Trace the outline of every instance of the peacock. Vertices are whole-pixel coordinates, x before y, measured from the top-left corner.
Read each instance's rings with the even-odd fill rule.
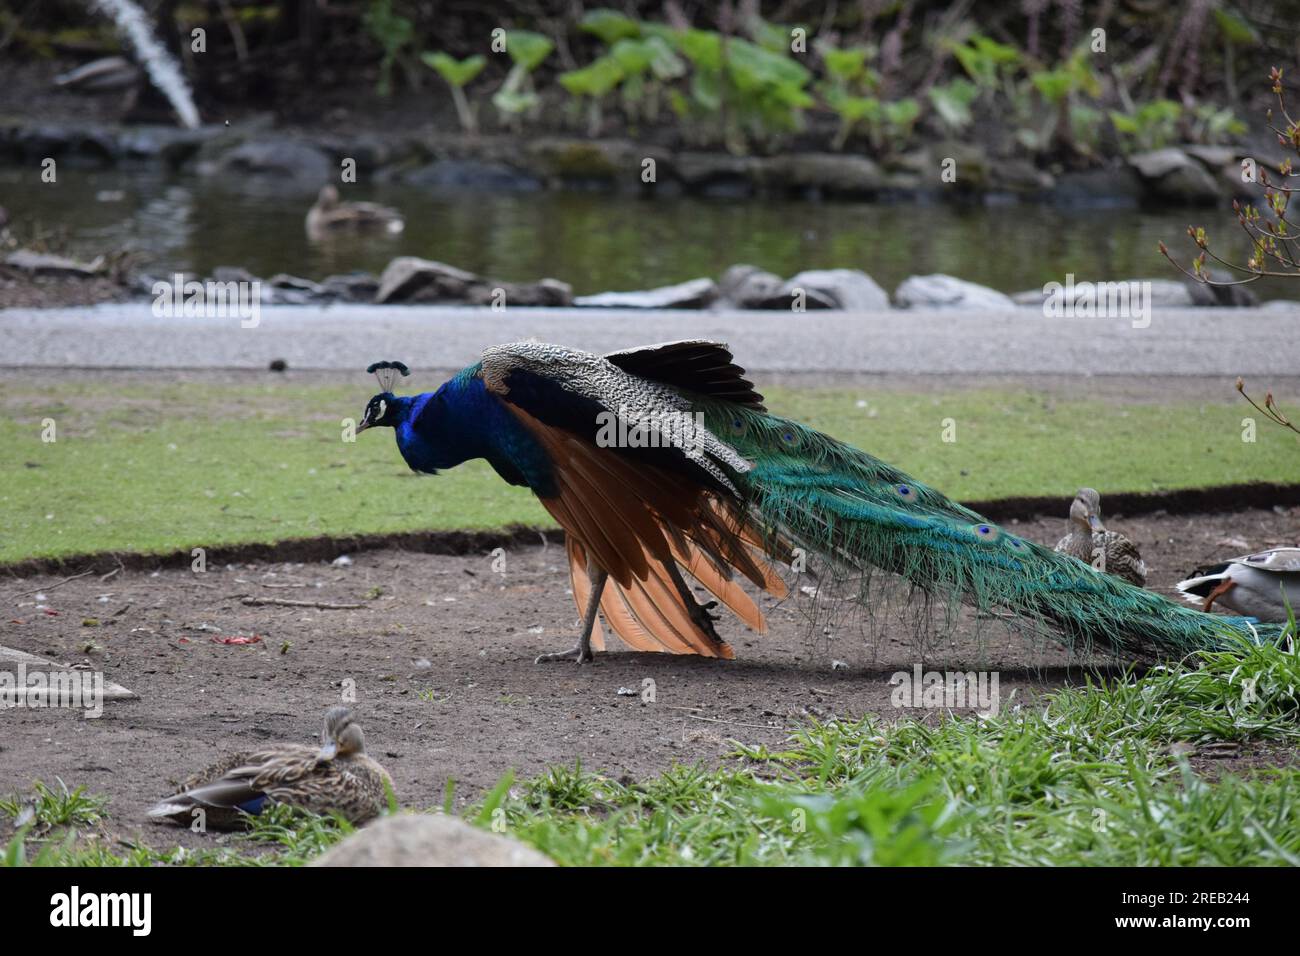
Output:
[[[319,748],[298,744],[273,744],[253,751],[233,753],[183,782],[176,793],[149,809],[150,819],[190,826],[201,809],[205,826],[223,830],[238,827],[273,803],[288,804],[322,814],[337,813],[356,825],[376,817],[384,807],[393,784],[386,770],[365,753],[364,736],[347,707],[335,706],[326,712]]]
[[[1072,649],[1099,648],[1127,658],[1159,658],[1280,636],[1282,629],[1196,611],[1107,575],[1079,560],[1011,533],[881,460],[795,421],[772,415],[724,343],[687,340],[598,355],[552,344],[525,342],[495,346],[432,393],[398,396],[392,388],[410,370],[398,361],[372,364],[382,391],[370,399],[357,430],[391,426],[404,461],[415,472],[433,474],[472,459],[485,459],[504,481],[529,488],[564,531],[574,598],[583,621],[577,646],[536,659],[586,661],[605,646],[601,621],[633,649],[732,659],[734,651],[715,629],[719,602],[757,632],[764,631],[763,614],[738,578],[779,599],[788,593],[783,571],[802,568],[811,555],[869,584],[876,570],[898,575],[927,601],[968,604],[987,614],[1049,628]],[[691,578],[713,595],[714,601],[698,603],[686,579]]]

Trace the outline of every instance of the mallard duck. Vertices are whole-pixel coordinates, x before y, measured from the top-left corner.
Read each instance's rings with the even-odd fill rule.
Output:
[[[330,235],[348,231],[382,231],[396,234],[404,229],[404,220],[400,213],[391,208],[368,202],[341,201],[336,186],[326,185],[320,191],[316,202],[306,215],[306,228],[309,238],[320,239]]]
[[[346,707],[336,706],[326,712],[320,747],[292,744],[272,745],[259,750],[233,754],[185,781],[177,792],[149,810],[150,818],[187,825],[193,824],[196,810],[203,809],[205,826],[220,829],[237,827],[272,803],[288,804],[321,814],[338,813],[356,825],[377,816],[386,803],[387,790],[392,780],[386,771],[365,753],[363,734]]]
[[[1300,612],[1300,547],[1280,547],[1230,559],[1217,564],[1196,569],[1191,577],[1174,585],[1185,599],[1200,606],[1205,611],[1210,611],[1215,602],[1241,615],[1252,617],[1264,622],[1283,622],[1288,619],[1287,602]]]
[[[1073,499],[1069,513],[1069,533],[1055,545],[1055,552],[1069,554],[1102,571],[1111,574],[1139,587],[1145,586],[1147,569],[1135,544],[1123,535],[1105,528],[1101,520],[1099,492],[1090,488],[1081,488]]]

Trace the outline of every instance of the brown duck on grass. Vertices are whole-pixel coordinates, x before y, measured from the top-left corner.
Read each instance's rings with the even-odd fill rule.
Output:
[[[272,804],[286,804],[324,815],[336,813],[356,825],[376,817],[386,805],[392,779],[385,770],[365,753],[363,734],[346,707],[336,706],[326,712],[320,747],[286,743],[233,754],[185,781],[176,794],[163,800],[148,812],[152,820],[189,826],[201,818],[205,827],[220,829],[237,828]]]

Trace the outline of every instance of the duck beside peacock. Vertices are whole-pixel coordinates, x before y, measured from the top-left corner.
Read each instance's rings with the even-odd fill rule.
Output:
[[[1127,658],[1167,658],[1281,636],[1282,627],[1194,610],[1095,569],[1086,562],[1019,537],[875,457],[797,422],[771,414],[724,344],[683,340],[603,355],[533,341],[495,346],[434,392],[398,396],[392,389],[410,371],[398,361],[373,364],[382,391],[370,400],[357,430],[391,426],[402,458],[416,472],[433,474],[472,459],[485,459],[504,481],[529,488],[565,532],[574,598],[584,623],[576,646],[537,659],[587,661],[605,645],[602,622],[633,649],[732,658],[735,652],[714,627],[719,602],[760,633],[764,616],[737,579],[779,598],[787,593],[780,571],[796,554],[815,555],[845,572],[868,577],[875,569],[898,575],[929,599],[1048,627],[1071,649],[1099,648]],[[686,579],[702,585],[717,600],[701,605]]]

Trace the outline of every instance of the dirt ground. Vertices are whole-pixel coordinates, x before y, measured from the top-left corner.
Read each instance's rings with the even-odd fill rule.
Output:
[[[355,711],[371,750],[391,771],[402,803],[420,808],[440,804],[448,778],[455,778],[459,801],[476,799],[511,767],[526,777],[554,764],[574,765],[639,779],[679,762],[717,764],[733,740],[779,745],[790,728],[812,716],[897,718],[889,676],[923,661],[928,669],[999,671],[1002,704],[1023,702],[1046,690],[1084,677],[1080,659],[965,617],[954,635],[920,650],[910,629],[887,621],[868,631],[842,620],[825,635],[814,597],[798,590],[783,604],[766,601],[770,631],[761,636],[728,619],[719,628],[737,650],[732,662],[610,651],[591,665],[533,664],[535,654],[573,645],[577,616],[568,589],[561,545],[539,545],[505,552],[504,573],[495,572],[491,554],[450,557],[387,550],[353,554],[350,564],[271,564],[117,573],[109,577],[7,579],[0,587],[0,644],[64,662],[84,662],[140,695],[138,700],[108,701],[99,720],[60,710],[12,709],[0,716],[0,792],[29,790],[33,780],[62,781],[111,798],[108,832],[158,845],[199,843],[198,835],[149,825],[143,811],[177,779],[231,749],[277,740],[307,742],[317,735],[322,712],[355,686]],[[1153,570],[1151,587],[1162,592],[1194,565],[1212,557],[1300,539],[1300,508],[1226,514],[1110,519],[1137,542]],[[1250,749],[1205,758],[1213,774],[1295,758]],[[246,598],[364,604],[359,611],[242,604]],[[1041,542],[1054,541],[1062,527],[1059,518],[1019,523],[1017,532]],[[222,637],[257,635],[262,640],[244,645],[218,643]],[[640,699],[646,680],[654,682],[655,702]]]

